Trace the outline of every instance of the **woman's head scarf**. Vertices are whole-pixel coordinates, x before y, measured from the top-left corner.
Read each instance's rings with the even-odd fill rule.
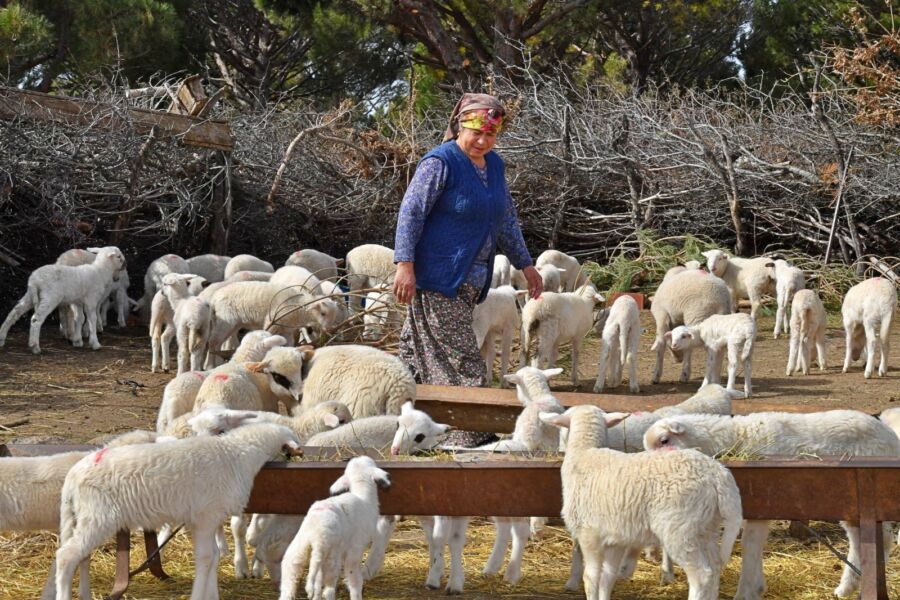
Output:
[[[459,128],[463,127],[496,134],[502,130],[505,113],[505,109],[499,99],[491,95],[478,93],[465,93],[458,102],[451,113],[447,129],[444,135],[444,142],[458,137]]]

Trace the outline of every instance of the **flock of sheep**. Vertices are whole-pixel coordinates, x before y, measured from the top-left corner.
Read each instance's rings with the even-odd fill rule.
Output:
[[[0,327],[0,347],[16,320],[33,309],[28,346],[37,354],[41,324],[57,308],[61,333],[78,347],[86,336],[96,350],[109,306],[115,308],[121,326],[130,308],[149,311],[153,371],[170,369],[170,341],[177,340],[177,374],[165,387],[155,431],[125,433],[94,452],[74,452],[45,457],[0,459],[0,530],[59,530],[60,548],[41,598],[70,599],[74,571],[80,568],[80,596],[90,598],[87,565],[91,551],[121,529],[155,529],[164,540],[182,523],[193,535],[196,566],[192,600],[217,598],[217,563],[227,549],[222,524],[230,517],[237,578],[268,575],[280,585],[282,600],[294,597],[297,581],[307,567],[306,591],[309,598],[333,598],[342,571],[352,599],[361,598],[363,582],[379,573],[397,517],[379,515],[376,485],[389,485],[389,475],[367,458],[355,458],[332,488],[333,497],[313,504],[306,516],[242,515],[257,471],[286,448],[307,446],[366,447],[399,456],[438,447],[450,428],[414,408],[416,385],[408,369],[394,355],[364,344],[296,345],[322,332],[340,340],[347,323],[362,320],[365,339],[380,340],[402,321],[388,290],[394,270],[392,250],[365,244],[347,253],[343,277],[350,294],[340,287],[341,261],[313,249],[295,252],[281,269],[252,256],[162,256],[147,268],[142,299],[130,301],[124,256],[115,247],[69,251],[30,275],[27,292]],[[778,305],[774,334],[791,333],[787,373],[808,372],[813,344],[823,370],[825,310],[815,291],[804,289],[803,273],[782,260],[733,258],[718,250],[705,252],[707,271],[698,262],[669,269],[650,307],[656,323],[654,383],[660,380],[666,347],[682,365],[681,381],[689,381],[693,349],[707,349],[706,372],[700,391],[682,403],[649,413],[606,413],[591,405],[564,410],[549,386],[561,344],[572,343],[572,382],[577,385],[582,340],[592,329],[600,333],[601,347],[595,392],[619,385],[627,367],[630,391],[639,392],[636,361],[640,331],[638,304],[629,296],[619,296],[609,309],[598,310],[603,299],[574,258],[550,249],[535,261],[547,292],[525,303],[524,279],[503,256],[496,257],[491,292],[474,313],[475,336],[491,374],[497,341],[501,342],[501,385],[514,385],[523,408],[511,436],[480,451],[562,451],[563,517],[575,541],[569,589],[583,587],[589,599],[608,599],[617,579],[631,577],[641,548],[663,547],[663,581],[671,581],[673,561],[685,570],[692,600],[718,599],[719,575],[741,528],[740,496],[732,476],[713,456],[741,447],[762,455],[803,454],[900,457],[900,408],[875,417],[848,410],[806,414],[760,413],[731,418],[731,400],[750,393],[756,316],[762,297],[774,292]],[[897,291],[889,280],[873,277],[849,290],[842,307],[846,339],[844,371],[865,352],[865,376],[886,374],[891,323],[897,306]],[[420,519],[430,551],[426,586],[441,587],[445,546],[451,555],[447,592],[462,593],[466,518],[436,516]],[[498,536],[483,573],[499,573],[511,543],[504,581],[518,583],[526,540],[542,528],[546,519],[494,518]],[[766,588],[761,559],[769,522],[743,523],[741,573],[736,600],[760,600]],[[859,586],[858,574],[846,566],[834,594],[847,597]],[[844,523],[850,542],[849,563],[859,562],[859,527]],[[512,343],[517,330],[521,337],[521,369],[508,374]],[[718,385],[724,357],[728,357],[727,386]],[[750,315],[735,311],[743,298],[751,301]],[[734,390],[739,370],[744,374],[744,393]]]

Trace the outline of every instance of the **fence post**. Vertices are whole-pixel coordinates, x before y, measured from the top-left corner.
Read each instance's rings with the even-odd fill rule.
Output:
[[[860,539],[860,568],[861,572],[860,591],[860,600],[888,600],[885,568],[884,545],[882,523],[877,520],[876,505],[878,498],[874,479],[875,470],[862,468],[858,470],[858,491]]]

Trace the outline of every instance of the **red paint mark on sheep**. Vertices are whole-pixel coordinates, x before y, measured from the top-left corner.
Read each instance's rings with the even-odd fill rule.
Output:
[[[202,381],[203,380],[205,380],[205,374],[201,372],[197,371],[191,371],[191,374],[198,378]]]
[[[229,376],[221,373],[214,376],[213,379],[217,381],[221,381],[223,382],[228,380]]]
[[[99,463],[103,456],[108,452],[109,448],[103,448],[95,453],[94,456],[93,462],[95,465]]]

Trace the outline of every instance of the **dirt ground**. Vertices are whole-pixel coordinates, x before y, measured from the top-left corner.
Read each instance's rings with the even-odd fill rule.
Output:
[[[109,329],[101,335],[102,349],[96,352],[86,348],[72,348],[60,337],[52,323],[45,324],[42,337],[42,355],[32,355],[26,345],[27,333],[21,323],[11,333],[6,345],[0,352],[0,443],[34,437],[59,442],[84,443],[98,436],[136,428],[153,428],[163,388],[173,375],[149,372],[150,348],[146,328]],[[854,364],[848,374],[842,374],[844,338],[838,315],[831,315],[827,338],[827,369],[823,374],[814,368],[810,375],[786,377],[784,373],[788,350],[788,338],[772,339],[773,319],[769,314],[760,318],[758,338],[753,360],[753,400],[766,403],[807,404],[831,408],[853,408],[875,413],[900,401],[900,325],[895,326],[890,340],[896,354],[887,377],[864,380],[861,363]],[[650,350],[654,334],[654,326],[649,312],[644,310],[638,373],[641,391],[635,398],[635,410],[640,409],[641,396],[671,396],[674,401],[690,395],[698,387],[705,357],[701,351],[694,361],[694,376],[689,383],[678,383],[680,368],[667,353],[662,382],[653,386],[649,382],[654,358]],[[596,375],[598,340],[593,334],[587,340],[581,367],[579,391],[590,392]],[[567,371],[553,383],[554,388],[570,391],[568,353],[564,352],[559,363]],[[620,394],[628,392],[624,386],[610,392]]]

